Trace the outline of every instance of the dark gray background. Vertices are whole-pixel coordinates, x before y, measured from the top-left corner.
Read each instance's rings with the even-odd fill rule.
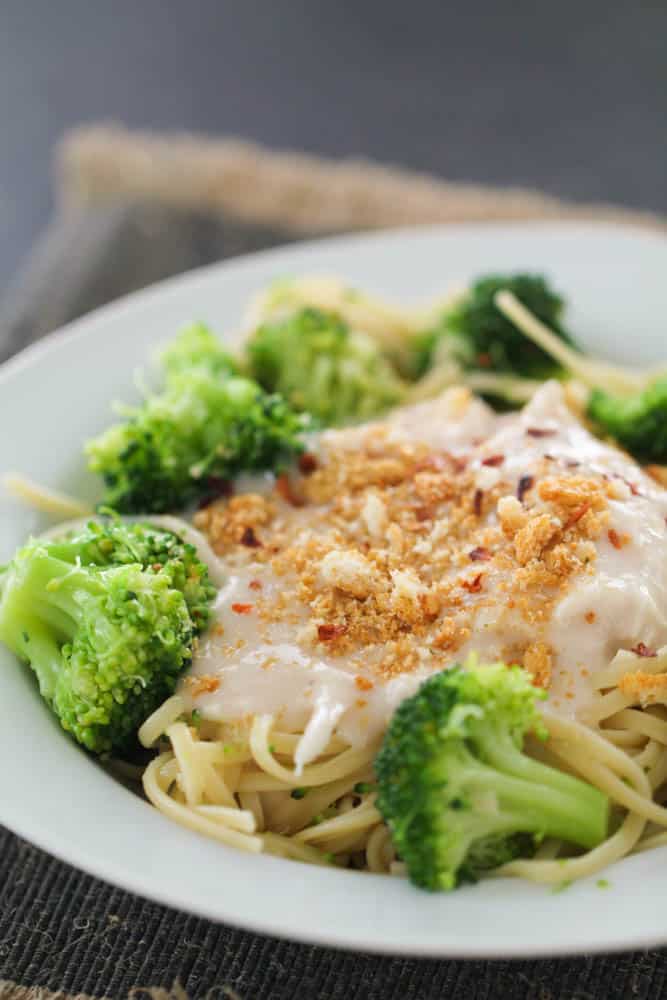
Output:
[[[53,144],[68,126],[101,118],[162,129],[182,128],[242,134],[279,147],[294,147],[331,155],[360,154],[433,171],[453,179],[536,185],[554,193],[667,211],[667,2],[639,0],[471,0],[456,4],[438,0],[63,0],[0,0],[0,289],[5,284],[48,217],[51,205],[50,158]]]

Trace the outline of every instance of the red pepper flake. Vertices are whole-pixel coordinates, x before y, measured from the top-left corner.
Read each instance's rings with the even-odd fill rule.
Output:
[[[657,655],[657,651],[653,650],[646,646],[643,642],[639,642],[631,651],[640,657],[645,658],[655,658]]]
[[[469,557],[473,562],[482,561],[489,561],[492,557],[491,552],[486,548],[480,546],[475,548],[469,553]]]
[[[305,475],[311,474],[317,469],[318,465],[316,457],[312,454],[308,452],[301,454],[298,460],[298,465],[301,472]]]
[[[543,438],[556,435],[556,431],[552,429],[531,427],[526,429],[526,434],[534,438]]]
[[[355,675],[355,684],[359,690],[364,691],[368,691],[373,689],[374,685],[372,681],[365,677],[361,675]]]
[[[247,547],[255,548],[262,547],[262,542],[258,539],[252,526],[247,526],[244,530],[241,539],[241,544]]]
[[[643,496],[637,486],[626,478],[616,474],[613,478],[619,478],[628,486],[630,490],[632,495],[637,496]]]
[[[305,501],[294,493],[289,478],[285,473],[277,477],[276,484],[276,490],[283,499],[292,506],[297,507],[301,507],[305,505]]]
[[[525,495],[534,485],[534,477],[531,475],[524,475],[519,480],[517,488],[517,497],[522,503]]]
[[[489,353],[480,353],[477,358],[477,362],[479,366],[483,368],[487,368],[491,367],[492,363],[492,359]]]
[[[479,488],[475,490],[473,498],[473,513],[478,517],[482,514],[483,491]]]
[[[563,530],[567,530],[575,525],[591,509],[591,502],[585,502],[572,513],[565,525]]]
[[[433,519],[434,514],[432,508],[427,506],[420,506],[415,509],[415,516],[418,521],[422,522]]]
[[[248,585],[250,590],[258,591],[262,590],[262,585],[261,581],[257,579],[252,579]]]
[[[206,482],[207,489],[211,491],[216,491],[219,496],[231,496],[233,492],[233,483],[229,480],[219,476],[214,476],[212,475],[207,477]]]
[[[217,500],[223,498],[229,498],[233,493],[233,484],[228,480],[215,476],[208,476],[205,481],[205,492],[198,502],[197,508],[202,509],[208,506]]]
[[[483,574],[479,573],[471,580],[466,580],[462,581],[461,585],[463,589],[470,593],[479,593],[482,589],[482,584]]]
[[[320,641],[331,641],[345,634],[348,630],[348,626],[344,624],[322,624],[318,626],[318,637]]]
[[[615,548],[619,550],[623,547],[624,543],[624,539],[620,536],[616,530],[612,528],[608,532],[608,538],[610,542]]]
[[[457,456],[449,454],[448,453],[447,457],[454,471],[460,473],[466,469],[467,465],[467,459],[461,456]]]
[[[500,466],[504,461],[505,456],[502,454],[496,454],[483,459],[481,463],[483,466],[494,467]]]
[[[243,615],[247,615],[251,613],[254,609],[254,605],[250,603],[232,603],[231,608],[233,612]]]
[[[596,613],[591,610],[585,613],[585,619],[588,624],[593,624],[596,620]]]

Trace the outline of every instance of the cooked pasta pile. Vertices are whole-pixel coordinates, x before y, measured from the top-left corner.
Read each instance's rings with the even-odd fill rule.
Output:
[[[147,747],[165,737],[169,747],[152,760],[143,777],[144,790],[153,804],[172,819],[229,845],[253,852],[265,851],[283,857],[321,864],[337,863],[382,872],[398,870],[388,832],[374,804],[373,759],[378,745],[355,750],[334,736],[316,761],[296,773],[293,755],[302,734],[279,731],[271,716],[257,716],[248,727],[201,722],[195,726],[182,719],[183,703],[177,694],[162,706],[143,726],[139,736]]]
[[[292,757],[302,734],[279,731],[270,716],[257,716],[247,728],[184,719],[182,699],[174,695],[145,723],[139,735],[146,747],[163,741],[165,747],[146,769],[142,781],[149,800],[168,817],[189,828],[236,848],[317,864],[351,867],[402,876],[405,868],[396,857],[388,830],[375,806],[373,761],[378,745],[356,750],[334,737],[317,760],[297,774]],[[595,874],[628,854],[667,844],[667,808],[660,804],[667,796],[667,652],[666,648],[651,658],[623,651],[591,681],[600,694],[588,716],[588,724],[561,720],[545,712],[543,716],[550,737],[544,746],[536,740],[532,747],[538,756],[585,779],[609,796],[614,804],[613,830],[607,840],[592,851],[573,857],[562,842],[545,840],[532,858],[514,861],[497,870],[497,875],[521,877],[553,885]]]

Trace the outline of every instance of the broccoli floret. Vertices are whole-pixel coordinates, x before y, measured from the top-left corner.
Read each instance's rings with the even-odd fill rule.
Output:
[[[414,884],[430,890],[450,890],[465,881],[475,880],[486,871],[528,851],[543,836],[553,836],[588,849],[605,839],[608,819],[608,800],[600,791],[578,779],[529,758],[522,749],[527,731],[544,732],[536,704],[541,695],[524,670],[499,663],[482,666],[472,660],[430,677],[414,696],[401,703],[391,722],[375,765],[379,790],[377,805],[389,826],[397,850]]]
[[[3,578],[0,608],[0,639],[35,671],[40,691],[66,731],[89,750],[98,753],[129,748],[141,723],[174,689],[179,674],[190,662],[194,628],[183,593],[174,587],[169,571],[146,572],[138,563],[107,568],[77,565],[49,554],[48,547],[35,540],[17,554]]]
[[[660,378],[643,391],[623,398],[596,388],[591,391],[586,412],[599,434],[612,437],[636,458],[641,461],[667,464],[667,378]]]
[[[474,282],[467,294],[451,308],[445,311],[436,327],[419,335],[414,341],[413,372],[417,378],[429,370],[444,342],[448,354],[457,360],[465,370],[479,370],[513,374],[532,379],[544,379],[562,374],[559,365],[537,345],[529,341],[497,308],[493,298],[500,290],[510,291],[536,316],[547,325],[566,343],[573,342],[560,323],[564,302],[542,276],[527,274],[485,276]]]
[[[130,524],[115,518],[98,521],[90,521],[83,527],[70,532],[64,538],[41,542],[40,546],[51,556],[74,565],[106,567],[137,564],[148,572],[164,572],[169,576],[172,586],[183,594],[196,632],[205,629],[210,617],[210,604],[216,592],[206,566],[199,558],[195,548],[171,532],[142,523]]]
[[[212,331],[202,323],[190,325],[178,335],[161,354],[160,361],[168,377],[202,366],[212,374],[220,376],[239,374],[239,370],[235,359],[223,349],[218,339]]]
[[[315,308],[302,308],[285,317],[265,322],[256,329],[246,345],[250,372],[266,390],[281,393],[296,410],[308,412],[324,425],[336,425],[366,420],[383,412],[400,402],[405,394],[405,385],[377,344],[369,335],[353,330],[338,314]]]
[[[223,378],[202,366],[170,373],[164,391],[149,396],[141,406],[126,410],[126,421],[111,427],[86,447],[91,470],[102,475],[106,485],[105,503],[123,513],[158,513],[180,509],[207,491],[211,480],[230,479],[244,471],[269,469],[280,470],[302,448],[301,435],[308,422],[291,409],[280,396],[266,394],[254,381],[235,376]]]

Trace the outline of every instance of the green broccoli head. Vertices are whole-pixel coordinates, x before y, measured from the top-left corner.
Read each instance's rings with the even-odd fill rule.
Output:
[[[16,554],[0,581],[0,639],[36,672],[41,693],[67,731],[89,750],[98,753],[125,749],[134,741],[138,727],[174,690],[178,676],[190,664],[194,639],[207,623],[215,590],[194,549],[171,533],[143,524],[127,524],[117,521],[93,522],[58,539],[31,541]]]
[[[309,412],[323,425],[337,425],[370,419],[402,401],[405,394],[405,385],[375,341],[365,334],[351,329],[347,323],[336,314],[315,308],[303,308],[282,318],[265,322],[254,331],[246,346],[250,372],[266,390],[281,393],[296,410]]]
[[[0,639],[19,657],[30,664],[38,679],[41,693],[67,732],[95,754],[128,748],[143,720],[173,691],[179,674],[190,662],[194,629],[183,594],[174,588],[168,572],[148,572],[133,564],[105,569],[77,566],[52,556],[37,542],[31,543],[17,554],[4,581],[0,609]]]
[[[170,374],[164,392],[149,396],[141,406],[127,410],[125,422],[115,425],[86,446],[90,468],[103,476],[106,486],[105,503],[122,513],[142,512],[158,513],[180,509],[207,491],[211,480],[230,479],[242,472],[267,469],[280,470],[302,449],[302,433],[307,426],[307,420],[293,411],[280,396],[266,394],[254,381],[234,376],[223,379],[202,366]]]
[[[509,290],[539,319],[552,329],[563,341],[573,343],[561,324],[563,301],[542,276],[527,274],[489,275],[476,280],[465,296],[452,308],[444,312],[439,323],[432,329],[424,332],[415,339],[413,369],[415,377],[419,377],[431,367],[442,344],[467,371],[476,369],[517,375],[532,379],[544,379],[562,374],[558,364],[538,346],[527,339],[496,307],[493,297],[501,290]]]
[[[390,829],[397,850],[414,884],[430,890],[449,890],[531,850],[537,839],[550,835],[589,849],[605,839],[609,804],[602,792],[579,780],[529,758],[522,750],[526,732],[543,730],[536,702],[543,696],[523,670],[500,663],[482,666],[471,659],[465,667],[457,665],[428,679],[414,696],[401,703],[391,722],[375,764],[379,791],[377,804]]]
[[[185,328],[168,346],[160,355],[160,360],[168,378],[195,368],[203,368],[212,374],[221,377],[238,374],[238,366],[233,356],[224,350],[215,334],[205,324],[197,323]]]
[[[205,564],[199,559],[196,549],[171,532],[145,523],[128,523],[114,517],[96,521],[91,520],[84,527],[71,531],[61,538],[39,543],[49,555],[74,565],[106,567],[136,564],[149,573],[163,572],[170,578],[172,587],[183,594],[196,632],[202,631],[208,623],[210,616],[210,605],[216,592]]]
[[[601,435],[613,437],[618,443],[640,461],[659,463],[667,463],[667,378],[660,378],[641,392],[622,398],[597,388],[592,390],[587,407],[587,415]]]

